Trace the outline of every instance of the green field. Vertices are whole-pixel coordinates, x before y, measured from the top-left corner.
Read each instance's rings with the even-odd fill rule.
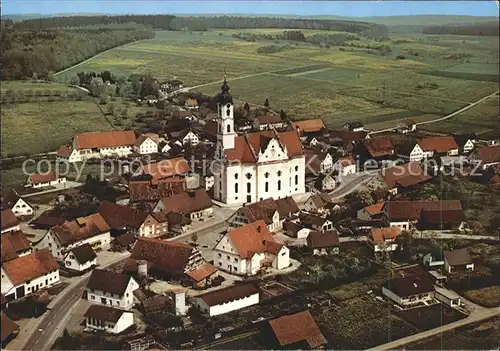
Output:
[[[10,106],[4,105],[1,109],[1,122],[2,138],[1,143],[2,157],[23,154],[30,154],[55,151],[62,145],[70,142],[74,133],[91,131],[108,130],[112,128],[95,103],[91,100],[83,101],[67,101],[26,103]]]
[[[64,84],[48,82],[47,83],[26,81],[2,81],[0,88],[1,93],[4,94],[8,91],[15,92],[21,91],[26,92],[51,92],[72,93],[79,92],[79,90],[73,87]]]

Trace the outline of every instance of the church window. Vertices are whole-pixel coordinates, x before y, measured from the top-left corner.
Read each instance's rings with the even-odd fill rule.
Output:
[[[231,126],[229,123],[227,126],[227,132],[230,133],[231,131]]]
[[[278,180],[277,187],[278,185],[278,191],[282,190],[281,189],[281,180]]]
[[[268,172],[267,172],[264,174],[265,178],[269,178],[270,173]]]
[[[227,105],[226,105],[227,110],[228,109],[232,106],[228,103]]]
[[[295,166],[295,172],[298,172],[298,166]]]
[[[280,177],[282,174],[282,172],[280,171],[277,172],[278,177]]]
[[[237,172],[234,176],[235,179],[238,179],[238,175]]]
[[[236,183],[235,186],[235,193],[238,193],[238,183]]]
[[[268,192],[269,190],[269,182],[266,181],[265,184],[265,192]]]
[[[298,185],[298,175],[295,175],[295,185]]]
[[[250,193],[251,191],[251,184],[249,181],[247,184],[247,193]]]
[[[247,179],[251,179],[252,178],[252,174],[251,173],[247,173],[246,176]]]
[[[229,108],[227,108],[226,111],[226,115],[229,117],[231,114],[231,112]]]

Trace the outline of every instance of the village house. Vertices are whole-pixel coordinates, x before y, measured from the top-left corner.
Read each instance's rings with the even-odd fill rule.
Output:
[[[435,291],[433,282],[427,273],[420,275],[412,275],[396,277],[386,281],[382,288],[382,294],[403,308],[430,302],[434,299],[434,295]]]
[[[370,232],[368,236],[368,243],[372,246],[375,253],[382,252],[392,252],[396,250],[399,245],[395,242],[397,238],[401,233],[401,228],[397,227],[389,227],[387,228],[371,228]]]
[[[218,130],[215,156],[219,169],[215,173],[214,198],[227,204],[239,204],[255,202],[271,196],[275,199],[305,193],[305,160],[300,139],[296,131],[278,132],[274,130],[249,133],[238,136],[234,129],[234,109],[233,100],[226,79],[218,96]]]
[[[242,207],[230,218],[229,225],[233,227],[237,227],[258,221],[263,220],[270,231],[274,232],[280,230],[282,227],[285,219],[296,215],[301,211],[292,197],[286,197],[281,199],[275,200],[272,198],[265,199]]]
[[[30,227],[34,229],[38,229],[49,230],[51,227],[56,226],[62,224],[65,220],[55,215],[53,215],[50,211],[52,210],[48,210],[43,213],[35,219],[33,220],[29,223]]]
[[[457,250],[449,251],[444,251],[444,268],[447,273],[453,273],[459,271],[474,271],[474,264],[472,259],[467,249],[465,248]]]
[[[199,144],[199,137],[190,129],[186,129],[181,132],[178,137],[181,142],[183,146],[188,145],[195,146]]]
[[[326,152],[322,152],[321,150],[317,149],[305,149],[304,151],[306,158],[306,171],[305,169],[307,175],[317,176],[322,173],[328,173],[332,171],[334,165],[333,158],[330,153]]]
[[[334,229],[323,232],[315,231],[311,231],[307,237],[307,245],[312,251],[314,255],[330,255],[339,253],[339,236],[337,231],[338,230]]]
[[[362,165],[366,168],[369,164],[370,167],[378,166],[384,161],[392,158],[395,152],[394,147],[391,141],[387,138],[380,137],[376,138],[363,139],[360,143],[356,144],[355,153],[358,155],[361,162],[360,165]]]
[[[66,183],[66,177],[61,177],[55,174],[55,172],[49,172],[47,173],[43,173],[31,174],[28,178],[25,184],[25,187],[38,188],[57,185],[58,184],[62,184]]]
[[[134,234],[130,233],[126,233],[116,236],[111,242],[111,247],[112,251],[118,252],[131,251],[134,245],[137,240],[137,238]]]
[[[97,256],[92,248],[90,244],[87,243],[82,245],[74,247],[68,251],[63,260],[64,262],[64,266],[68,269],[79,272],[83,272],[91,269],[97,266]]]
[[[20,222],[18,218],[17,218],[12,210],[13,209],[6,209],[1,211],[1,218],[0,222],[1,226],[1,234],[11,231],[15,231],[20,230]]]
[[[157,96],[155,95],[146,95],[148,96],[144,96],[141,100],[140,98],[140,102],[148,104],[150,106],[154,106],[159,100]]]
[[[334,229],[333,223],[329,220],[325,218],[315,215],[301,212],[299,216],[300,222],[304,227],[309,228],[313,230],[320,231],[325,231]]]
[[[397,156],[408,162],[419,162],[423,160],[424,158],[424,153],[418,143],[414,142],[407,142],[403,143],[397,147],[396,152]]]
[[[192,109],[198,109],[199,107],[198,101],[196,99],[192,98],[188,98],[185,102],[184,107],[191,110]]]
[[[56,161],[61,162],[67,162],[71,163],[80,161],[81,159],[77,150],[73,149],[71,146],[63,145],[58,150],[56,154]]]
[[[304,211],[320,215],[325,215],[329,213],[329,206],[332,202],[330,194],[325,193],[318,193],[309,197],[304,204]]]
[[[256,275],[262,268],[270,266],[278,270],[287,268],[290,264],[288,247],[276,241],[263,220],[259,221],[229,230],[224,236],[216,245],[214,249],[214,263],[216,267],[227,272],[239,275]]]
[[[254,128],[261,131],[271,129],[280,129],[284,127],[285,125],[280,116],[281,115],[266,115],[262,116],[258,116],[254,118],[253,124]]]
[[[168,97],[173,96],[173,93],[178,90],[182,88],[183,88],[183,82],[178,79],[172,79],[162,82],[160,85],[160,92]]]
[[[74,162],[77,162],[93,158],[101,158],[107,156],[127,156],[132,153],[136,138],[135,132],[131,130],[128,131],[123,130],[119,131],[92,132],[76,134],[73,139],[73,143],[72,148],[77,151],[78,157],[74,156]]]
[[[24,232],[20,231],[10,231],[1,235],[1,263],[8,261],[15,259],[15,258],[24,256],[32,253],[31,245]]]
[[[151,177],[151,183],[157,183],[161,180],[170,178],[175,177],[184,177],[189,173],[190,167],[188,161],[182,157],[177,157],[175,158],[162,160],[158,162],[155,162],[143,165],[137,170],[134,176],[143,176],[147,175]]]
[[[381,202],[373,205],[367,206],[361,209],[357,212],[357,217],[358,219],[367,221],[380,218],[384,216],[383,210],[382,210],[385,203],[386,202]]]
[[[202,294],[194,297],[195,304],[200,311],[210,317],[227,313],[257,304],[259,303],[259,291],[252,283],[242,283],[236,285]]]
[[[408,119],[403,121],[402,121],[397,124],[396,129],[397,132],[404,134],[415,131],[417,129],[417,125],[415,121],[412,119]]]
[[[172,148],[172,147],[169,142],[163,140],[159,142],[158,147],[158,153],[162,153],[165,154],[169,153],[169,152]]]
[[[128,231],[137,237],[155,237],[167,234],[168,232],[168,221],[165,215],[154,213],[149,213],[127,206],[121,205],[106,201],[102,201],[97,211],[109,226],[112,230],[126,230]]]
[[[467,155],[474,149],[475,143],[477,138],[475,134],[454,134],[453,136],[455,140],[455,141],[459,147],[459,153],[463,155]]]
[[[468,157],[469,162],[475,163],[480,162],[482,169],[485,170],[490,167],[500,164],[500,144],[495,145],[487,146],[477,146],[471,153]]]
[[[273,319],[266,323],[265,329],[263,331],[263,340],[269,343],[267,346],[271,349],[284,349],[291,350],[295,349],[306,350],[312,350],[325,349],[327,346],[327,341],[315,321],[309,310],[297,313],[283,316]]]
[[[124,310],[102,305],[91,305],[84,314],[85,320],[85,327],[92,330],[101,331],[113,334],[118,334],[134,325],[134,317],[133,312],[129,312]]]
[[[345,176],[356,173],[357,169],[356,168],[356,162],[352,156],[347,156],[345,157],[339,158],[333,165],[333,170],[335,170],[338,172],[339,176]]]
[[[399,193],[411,190],[416,186],[429,180],[433,177],[426,174],[418,162],[410,162],[404,164],[380,170],[379,175],[383,180],[390,194],[395,195]]]
[[[459,153],[459,147],[456,142],[453,136],[437,136],[435,137],[429,137],[418,140],[417,142],[423,152],[423,158],[429,158],[435,155],[444,156],[457,156]]]
[[[211,286],[212,282],[218,275],[218,270],[213,265],[206,263],[198,249],[190,245],[171,241],[143,238],[139,238],[132,250],[131,255],[125,265],[125,271],[132,274],[136,274],[140,276],[149,276],[168,281],[169,280],[177,281],[195,288],[203,288]]]
[[[11,301],[22,298],[37,291],[51,286],[59,282],[59,266],[57,262],[50,253],[50,251],[45,249],[20,256],[2,263],[1,272],[1,293],[7,301]]]
[[[438,286],[435,286],[435,292],[434,296],[437,300],[450,307],[454,307],[461,306],[462,304],[461,298],[459,295],[452,291]]]
[[[349,131],[356,132],[364,131],[364,127],[362,123],[358,121],[354,121],[356,122],[351,122],[344,124],[342,128]]]
[[[404,230],[409,230],[419,225],[423,211],[432,212],[432,211],[437,212],[434,216],[447,216],[446,212],[450,211],[454,213],[458,211],[462,211],[462,206],[460,200],[444,200],[440,201],[426,200],[402,201],[386,201],[383,207],[384,216],[391,227],[398,227]]]
[[[322,119],[309,119],[311,120],[294,121],[290,122],[293,131],[297,131],[301,136],[312,136],[310,135],[316,136],[320,135],[326,128]]]
[[[128,186],[130,203],[135,204],[150,204],[152,208],[162,198],[176,194],[185,192],[186,188],[186,182],[185,177],[179,176],[172,177],[155,181],[153,179],[137,180],[130,180]]]
[[[19,218],[24,219],[31,218],[35,214],[35,210],[33,206],[25,199],[20,196],[14,189],[10,189],[2,191],[1,204],[2,210],[7,209],[11,209],[15,216]]]
[[[335,189],[337,183],[334,177],[329,174],[326,174],[320,173],[314,182],[314,189],[311,191],[328,192],[329,192]]]
[[[133,151],[141,155],[146,155],[151,154],[158,153],[158,148],[159,140],[153,137],[146,134],[142,134],[144,135],[139,136],[136,140],[133,147]]]
[[[93,303],[130,310],[134,304],[134,298],[133,291],[139,288],[138,283],[131,277],[124,274],[112,271],[99,269],[94,269],[92,272],[84,293],[84,297],[92,303]]]
[[[306,138],[304,142],[303,140],[303,144],[312,148],[317,147],[319,146],[320,140],[319,142],[319,137],[311,136],[310,136]],[[302,137],[301,140],[303,139]]]
[[[370,137],[368,133],[364,131],[357,132],[353,132],[346,130],[343,129],[339,130],[330,130],[325,134],[324,141],[328,145],[330,145],[337,152],[347,156],[351,154],[355,151],[355,146],[363,140],[365,139],[369,139]]]
[[[1,314],[1,345],[2,349],[7,349],[7,344],[15,338],[16,338],[19,333],[19,329],[20,329],[19,325],[16,323],[11,319],[2,311]]]
[[[283,223],[283,230],[284,234],[293,238],[300,239],[307,238],[312,229],[303,227],[298,221],[294,221],[288,220]]]
[[[80,217],[72,221],[67,221],[60,225],[52,227],[38,242],[34,243],[34,247],[38,250],[48,248],[54,257],[59,261],[63,261],[66,254],[69,250],[77,246],[87,243],[91,245],[94,250],[108,248],[111,240],[110,235],[110,228],[102,216],[98,214],[92,214],[86,217]]]

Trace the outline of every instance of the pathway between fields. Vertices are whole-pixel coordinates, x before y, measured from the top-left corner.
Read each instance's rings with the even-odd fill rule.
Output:
[[[486,100],[495,96],[500,92],[498,91],[495,92],[478,100],[478,101],[471,103],[465,107],[443,117],[437,118],[432,120],[415,123],[417,125],[422,125],[439,122],[442,121],[449,119],[461,113],[466,111],[475,106],[481,103]],[[388,128],[380,130],[370,132],[369,134],[375,134],[384,132],[388,132],[394,130],[395,127],[391,127],[393,128]]]

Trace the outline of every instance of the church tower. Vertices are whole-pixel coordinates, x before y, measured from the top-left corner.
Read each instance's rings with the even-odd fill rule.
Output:
[[[232,96],[229,92],[230,89],[227,83],[226,75],[224,81],[217,99],[218,118],[217,119],[217,146],[216,157],[223,160],[224,154],[224,150],[229,149],[233,149],[235,144],[235,139],[237,135],[234,129],[234,108]]]

